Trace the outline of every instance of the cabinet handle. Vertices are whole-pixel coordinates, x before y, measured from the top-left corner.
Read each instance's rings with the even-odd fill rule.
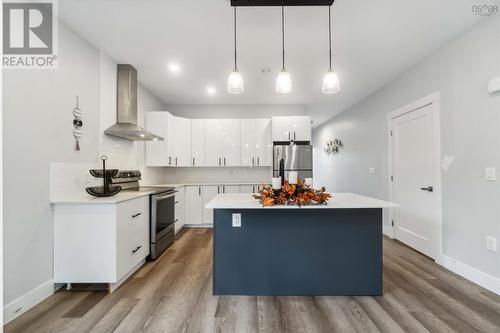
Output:
[[[179,204],[179,201],[175,201],[174,204]]]
[[[131,218],[135,218],[143,214],[141,213],[137,213],[131,216],[133,217]]]
[[[176,156],[175,161],[175,166],[179,165],[178,164],[177,160],[178,160]]]
[[[224,156],[223,160],[224,162],[224,166],[226,166],[226,158]]]
[[[195,158],[193,157],[192,161],[192,165],[195,166]]]
[[[296,132],[294,130],[294,142],[296,139]]]
[[[201,196],[201,187],[199,187],[199,191],[197,192],[199,192],[199,196]]]
[[[286,132],[288,133],[288,140],[290,141],[291,140],[291,136],[290,132]]]
[[[255,193],[255,186],[252,186],[252,193]]]
[[[253,156],[252,161],[252,166],[256,165],[255,164],[255,159]]]
[[[219,157],[218,163],[219,161],[219,166],[221,166],[221,158]]]
[[[175,219],[174,222],[175,223],[179,221],[179,219]]]
[[[172,159],[173,158],[169,156],[169,165],[171,165]]]
[[[223,186],[223,193],[225,193],[225,186]]]
[[[220,186],[218,186],[218,194],[220,194]]]
[[[257,165],[260,166],[260,157],[257,157]]]
[[[132,249],[132,254],[135,254],[138,250],[142,248],[142,245],[139,245],[141,246],[137,246],[133,251]]]

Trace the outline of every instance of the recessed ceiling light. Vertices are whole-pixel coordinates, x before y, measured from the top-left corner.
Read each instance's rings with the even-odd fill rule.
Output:
[[[170,62],[169,64],[168,62],[168,67],[169,71],[173,74],[177,74],[181,72],[181,68],[179,64],[175,62]]]
[[[206,89],[207,94],[212,96],[213,95],[217,92],[216,91],[215,87],[211,86],[208,86]]]

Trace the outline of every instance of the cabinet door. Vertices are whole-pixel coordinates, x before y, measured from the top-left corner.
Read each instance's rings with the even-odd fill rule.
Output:
[[[223,185],[218,187],[223,189],[221,190],[219,190],[223,193],[240,193],[240,186],[238,185]]]
[[[173,154],[172,152],[172,157],[171,166],[181,166],[182,153],[184,148],[183,145],[184,125],[183,118],[173,116],[173,125],[172,127],[174,135],[173,136],[173,140],[170,141],[169,144],[172,148]]]
[[[203,186],[203,205],[202,203],[203,209],[203,224],[213,224],[213,209],[209,209],[205,208],[206,204],[216,196],[221,190],[219,186]]]
[[[291,118],[291,122],[292,140],[297,141],[311,141],[311,120],[309,116],[295,116]]]
[[[253,185],[241,185],[240,188],[240,193],[254,193],[256,189],[257,188]]]
[[[191,122],[191,160],[190,162],[192,166],[204,166],[205,164],[205,121],[202,119],[193,119]]]
[[[182,148],[178,154],[178,166],[191,166],[191,120],[186,118],[182,118],[181,124],[182,134],[180,135],[181,141],[178,145]]]
[[[205,166],[222,166],[222,128],[221,120],[215,119],[205,119]]]
[[[203,190],[201,186],[185,186],[185,224],[193,225],[197,225],[202,224],[203,220]]]
[[[252,166],[256,165],[256,119],[241,119],[241,148],[241,166]]]
[[[272,140],[275,141],[288,141],[292,140],[290,130],[291,132],[292,122],[291,117],[273,117],[272,120]]]
[[[272,151],[271,124],[271,119],[255,119],[255,129],[254,133],[255,141],[255,165],[260,166],[272,166]]]
[[[169,151],[168,132],[169,112],[146,112],[146,129],[158,135],[162,136],[165,140],[163,141],[146,141],[145,165],[149,166],[167,166],[169,161]]]
[[[177,193],[175,193],[175,231],[176,233],[183,228],[183,227],[185,223],[185,187],[180,187],[176,188]]]
[[[222,160],[222,166],[240,166],[240,120],[236,119],[227,119],[221,120],[222,128],[222,153],[223,151]]]

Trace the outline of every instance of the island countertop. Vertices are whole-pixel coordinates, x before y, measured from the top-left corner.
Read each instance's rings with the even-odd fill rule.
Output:
[[[209,201],[205,207],[211,209],[347,209],[370,208],[395,208],[399,206],[393,203],[353,193],[334,193],[327,205],[314,205],[302,206],[300,207],[296,205],[279,205],[268,207],[263,207],[259,200],[253,198],[253,194],[243,193],[227,193],[223,194],[219,194]]]

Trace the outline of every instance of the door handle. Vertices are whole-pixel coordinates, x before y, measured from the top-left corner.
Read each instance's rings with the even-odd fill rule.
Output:
[[[434,190],[432,186],[427,186],[429,187],[425,187],[419,188],[423,191],[433,192],[433,190]]]

